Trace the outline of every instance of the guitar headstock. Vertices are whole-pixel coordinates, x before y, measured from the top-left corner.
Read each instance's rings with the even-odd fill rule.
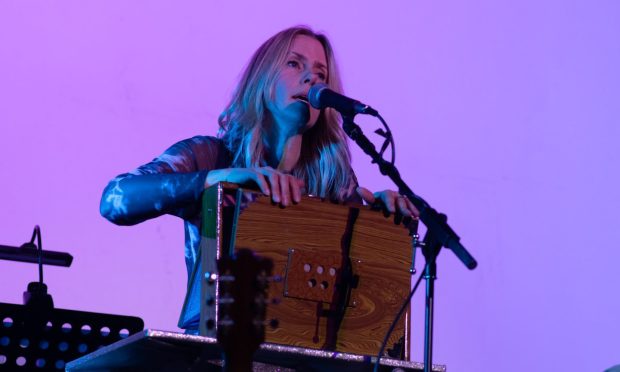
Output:
[[[269,259],[258,257],[250,249],[238,249],[234,257],[226,257],[219,259],[217,264],[218,270],[219,293],[217,301],[218,310],[217,333],[218,342],[222,347],[225,354],[225,363],[227,371],[250,371],[252,364],[252,356],[264,340],[265,336],[265,325],[266,309],[268,302],[268,283],[272,275],[273,262]]]

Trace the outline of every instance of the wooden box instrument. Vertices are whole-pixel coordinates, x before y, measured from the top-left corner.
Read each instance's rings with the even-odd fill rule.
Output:
[[[277,319],[277,327],[266,329],[265,341],[270,343],[362,354],[377,354],[387,331],[410,289],[411,239],[408,229],[382,213],[357,204],[343,205],[311,197],[302,197],[301,203],[283,208],[272,203],[270,197],[228,183],[220,183],[205,190],[203,198],[203,218],[201,244],[201,267],[200,334],[206,336],[214,336],[218,317],[217,306],[212,306],[217,299],[217,284],[210,280],[216,272],[215,260],[223,255],[231,255],[238,248],[246,248],[273,261],[273,279],[269,284],[268,297],[274,303],[267,306],[266,319]],[[391,348],[400,346],[403,356],[408,360],[409,346],[409,311],[399,322],[387,345]]]

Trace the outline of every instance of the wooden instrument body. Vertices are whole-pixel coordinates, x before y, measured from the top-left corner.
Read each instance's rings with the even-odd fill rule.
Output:
[[[217,307],[203,305],[217,297],[217,285],[205,285],[206,279],[216,270],[215,260],[223,255],[231,254],[237,248],[247,248],[273,261],[273,276],[282,278],[269,283],[269,298],[278,302],[267,307],[266,320],[277,319],[279,324],[275,329],[266,328],[265,342],[370,355],[378,353],[382,341],[410,288],[411,239],[404,225],[396,225],[393,218],[387,218],[381,213],[359,205],[339,205],[311,197],[303,197],[301,203],[284,208],[272,204],[269,197],[226,183],[220,183],[206,190],[203,199],[201,298],[200,331],[202,335],[212,336],[214,330],[206,328],[207,321],[217,319]],[[406,316],[399,321],[388,343],[388,349],[399,342],[403,350],[405,359],[409,359],[409,310]],[[243,194],[252,193],[253,202],[244,201]]]

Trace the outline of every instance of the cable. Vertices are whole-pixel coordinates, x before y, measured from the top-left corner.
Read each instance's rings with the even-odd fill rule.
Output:
[[[402,315],[409,304],[423,277],[424,272],[421,272],[418,279],[415,284],[413,288],[406,299],[403,304],[387,332],[375,361],[375,365],[373,371],[377,372],[380,364],[379,362],[382,355],[387,344],[388,340],[396,325],[396,324]]]
[[[383,125],[386,131],[385,136],[386,136],[386,140],[390,142],[391,148],[391,164],[394,165],[395,163],[395,143],[393,138],[392,133],[388,125],[385,120],[384,120],[380,114],[377,114],[377,116]]]
[[[44,283],[43,279],[43,275],[42,252],[42,244],[41,231],[39,225],[35,225],[31,239],[30,244],[34,243],[35,238],[37,238],[37,251],[38,261],[39,279],[39,283],[42,284]]]

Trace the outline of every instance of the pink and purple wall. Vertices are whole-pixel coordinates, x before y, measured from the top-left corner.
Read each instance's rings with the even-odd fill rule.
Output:
[[[334,43],[348,94],[376,107],[392,126],[397,143],[397,161],[403,176],[415,190],[450,218],[450,223],[479,262],[478,270],[467,271],[449,250],[440,255],[436,305],[435,360],[455,371],[526,370],[600,371],[620,362],[620,37],[620,4],[616,1],[486,1],[462,2],[380,1],[248,2],[96,1],[26,2],[0,1],[0,245],[18,245],[29,239],[34,224],[42,225],[45,249],[71,252],[75,258],[71,269],[48,267],[44,273],[57,307],[141,316],[149,328],[174,330],[186,287],[182,221],[166,216],[132,227],[116,227],[99,216],[98,207],[101,191],[111,177],[146,163],[176,141],[197,134],[215,134],[217,116],[228,99],[241,69],[257,46],[276,31],[292,25],[305,24],[326,32]],[[2,261],[0,265],[0,301],[19,303],[27,283],[37,278],[36,266]],[[354,148],[354,167],[363,186],[377,190],[391,186],[361,152]],[[422,361],[423,294],[421,290],[413,303],[413,357]],[[379,123],[361,119],[369,134]]]

